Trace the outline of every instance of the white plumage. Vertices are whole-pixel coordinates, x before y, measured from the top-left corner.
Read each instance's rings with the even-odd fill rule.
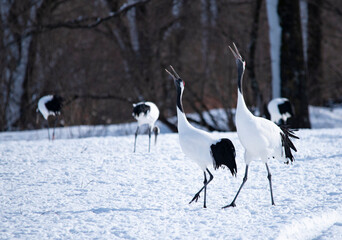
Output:
[[[291,150],[297,151],[289,137],[299,138],[294,135],[292,131],[284,127],[279,127],[273,122],[263,118],[254,116],[248,109],[245,103],[242,91],[242,80],[245,68],[245,63],[234,44],[235,51],[230,48],[235,57],[238,70],[238,96],[236,114],[236,124],[238,137],[245,150],[244,157],[246,165],[245,175],[242,183],[232,203],[224,207],[235,207],[235,201],[239,193],[247,179],[248,171],[248,167],[251,161],[259,159],[265,164],[267,169],[270,188],[272,205],[274,205],[273,191],[272,188],[271,174],[267,163],[269,159],[275,158],[277,159],[281,159],[287,163],[294,160]]]
[[[47,120],[49,116],[50,115],[55,116],[55,112],[52,111],[48,109],[47,108],[45,104],[53,99],[53,95],[46,95],[48,96],[44,96],[39,99],[38,104],[38,109],[43,116],[45,120]]]
[[[133,104],[133,108],[134,108],[145,105],[150,107],[150,109],[145,113],[144,111],[136,112],[136,115],[133,109],[133,115],[134,117],[137,121],[139,126],[141,126],[145,124],[147,124],[151,127],[152,127],[156,124],[155,123],[159,117],[159,110],[157,106],[152,102],[138,102],[140,103]]]
[[[196,162],[203,171],[206,171],[207,166],[215,166],[215,160],[214,162],[210,151],[210,145],[218,143],[219,139],[212,137],[212,135],[202,130],[198,129],[194,127],[188,122],[186,117],[184,113],[180,111],[177,106],[178,130],[179,140],[181,148],[185,155]]]
[[[220,167],[227,166],[233,175],[236,175],[235,149],[234,146],[230,140],[226,138],[219,139],[204,131],[193,127],[188,121],[184,112],[182,104],[182,96],[185,83],[179,76],[171,66],[170,66],[174,74],[172,74],[167,70],[166,70],[174,80],[177,92],[177,108],[178,128],[179,140],[181,148],[185,155],[197,163],[204,173],[204,186],[198,191],[190,202],[196,201],[197,202],[200,196],[200,194],[204,189],[204,203],[203,207],[206,208],[206,191],[208,183],[214,178],[207,166],[213,166],[214,170]],[[209,175],[209,180],[207,180],[206,171]]]
[[[239,139],[246,151],[245,161],[248,165],[252,160],[261,159],[265,164],[270,157],[281,158],[285,161],[285,157],[283,153],[281,139],[281,129],[277,125],[270,121],[264,118],[254,116],[247,108],[242,95],[239,91],[238,96],[238,102],[236,112],[236,123],[237,131]]]
[[[157,135],[158,135],[160,131],[157,125],[156,127],[155,124],[159,117],[159,110],[157,106],[152,102],[138,102],[140,103],[133,104],[133,111],[132,116],[137,120],[138,124],[135,135],[134,150],[135,153],[136,149],[136,141],[140,126],[147,124],[148,125],[149,141],[149,151],[150,153],[151,132],[153,131],[155,135],[155,145],[157,141]]]

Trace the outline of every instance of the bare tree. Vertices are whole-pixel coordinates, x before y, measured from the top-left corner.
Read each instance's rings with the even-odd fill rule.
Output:
[[[37,128],[43,125],[35,123],[35,111],[37,99],[45,94],[58,93],[65,97],[64,120],[66,125],[87,124],[106,124],[133,121],[131,114],[131,103],[146,100],[155,101],[161,111],[160,120],[176,131],[176,126],[171,117],[175,115],[175,93],[173,84],[163,69],[172,64],[188,85],[184,97],[184,107],[186,111],[196,113],[190,120],[210,130],[222,131],[235,130],[234,115],[236,96],[235,64],[226,46],[233,42],[237,43],[247,62],[246,80],[244,87],[247,105],[262,112],[262,103],[271,97],[271,66],[275,58],[270,58],[268,31],[266,4],[273,1],[261,1],[210,0],[192,1],[176,0],[168,1],[146,0],[97,0],[84,4],[83,0],[66,1],[62,0],[6,0],[1,2],[0,37],[0,130]],[[282,94],[296,104],[296,113],[300,114],[297,126],[307,126],[307,103],[322,104],[331,99],[339,99],[342,83],[342,60],[334,54],[340,50],[341,27],[335,23],[341,19],[341,2],[336,0],[307,0],[309,7],[309,35],[307,65],[303,64],[303,58],[297,2],[279,1],[281,22],[283,31],[281,63]],[[223,109],[219,114],[213,108]]]
[[[10,130],[18,124],[18,120],[20,117],[20,110],[21,100],[24,93],[23,85],[25,77],[25,73],[29,62],[29,51],[32,40],[32,36],[25,38],[21,38],[22,34],[29,28],[30,28],[35,20],[36,12],[42,1],[1,1],[0,5],[1,9],[1,20],[4,31],[2,37],[2,53],[5,57],[3,59],[3,64],[1,68],[0,76],[2,88],[2,97],[0,101],[1,108],[0,112],[1,118],[0,130]],[[14,43],[7,47],[10,42]]]
[[[311,98],[310,103],[314,105],[322,105],[323,101],[321,85],[322,77],[322,29],[321,31],[322,23],[321,14],[322,4],[322,0],[312,0],[308,2],[308,47],[307,51],[308,59],[307,65],[308,75],[308,93]]]
[[[258,40],[259,22],[261,8],[263,0],[256,0],[253,5],[253,13],[252,26],[250,35],[251,41],[250,39],[249,50],[249,63],[247,66],[249,76],[253,93],[253,101],[260,115],[263,115],[263,96],[260,90],[259,85],[256,79],[255,68],[255,56],[256,48]]]
[[[308,102],[306,90],[306,71],[304,61],[301,26],[300,17],[299,2],[298,0],[294,1],[279,0],[278,5],[278,12],[280,21],[280,25],[282,28],[281,53],[281,96],[289,98],[295,109],[295,115],[293,123],[293,127],[304,128],[310,128],[310,122],[308,108]]]

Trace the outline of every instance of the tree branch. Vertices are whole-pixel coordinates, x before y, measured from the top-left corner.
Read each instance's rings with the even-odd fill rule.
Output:
[[[43,25],[37,25],[22,34],[21,37],[15,40],[8,43],[5,47],[6,48],[15,43],[25,38],[35,34],[38,34],[61,28],[74,29],[91,29],[95,28],[103,23],[107,22],[125,13],[131,9],[138,6],[148,3],[151,0],[140,0],[142,1],[137,1],[131,4],[124,4],[120,7],[118,11],[114,12],[111,12],[108,16],[104,17],[86,17],[84,18],[80,17],[76,19],[64,22],[60,22]]]

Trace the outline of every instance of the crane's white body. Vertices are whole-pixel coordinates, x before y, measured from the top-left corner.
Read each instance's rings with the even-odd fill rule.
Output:
[[[49,115],[55,116],[55,113],[52,111],[50,111],[47,109],[45,104],[53,99],[53,95],[46,95],[39,99],[38,104],[38,110],[40,111],[44,118],[45,119],[47,120]]]
[[[149,106],[150,107],[150,111],[145,115],[144,113],[140,113],[139,115],[135,115],[134,117],[137,121],[139,126],[141,126],[145,124],[148,124],[150,128],[154,128],[153,127],[158,118],[160,113],[158,108],[154,103],[150,102],[139,102],[139,103],[132,105],[135,106],[141,104],[145,104]]]
[[[149,128],[148,127],[149,139],[149,151],[150,153],[151,139],[151,132],[154,131],[155,137],[155,146],[157,142],[157,136],[160,132],[159,128],[155,125],[156,122],[159,117],[159,113],[160,113],[158,108],[154,103],[150,102],[138,102],[140,103],[133,104],[133,114],[132,112],[133,117],[137,120],[138,124],[135,135],[134,148],[134,153],[136,150],[136,141],[140,126],[145,125],[147,124]]]
[[[269,120],[255,116],[250,112],[245,103],[242,91],[242,81],[245,68],[245,62],[234,44],[235,51],[231,48],[230,48],[236,60],[238,76],[238,94],[236,114],[236,124],[238,137],[245,150],[244,158],[246,163],[245,174],[243,181],[232,203],[224,207],[236,207],[235,202],[242,188],[247,180],[248,172],[248,168],[251,161],[259,158],[265,165],[268,173],[267,177],[269,181],[272,205],[274,205],[273,191],[272,188],[271,173],[267,163],[269,159],[274,158],[287,160],[285,159],[287,158],[292,161],[294,160],[291,149],[297,151],[289,137],[299,138],[294,135],[292,131],[284,127],[280,128],[273,122]]]
[[[288,118],[292,117],[292,115],[288,112],[281,114],[279,110],[279,105],[285,103],[283,102],[288,102],[290,101],[286,98],[274,98],[268,103],[267,107],[270,114],[271,120],[273,122],[277,123],[282,119],[284,123],[286,123]]]
[[[219,139],[214,138],[211,134],[204,131],[196,128],[191,125],[188,121],[184,113],[180,111],[177,106],[178,129],[180,146],[184,154],[195,162],[204,172],[208,166],[213,166],[214,163],[213,158],[210,152],[210,146],[216,143]]]
[[[190,202],[196,201],[200,198],[200,194],[204,189],[204,203],[203,207],[206,208],[206,195],[207,185],[213,180],[213,176],[207,167],[212,165],[215,170],[224,165],[228,167],[234,177],[236,174],[237,168],[235,158],[235,148],[232,142],[226,138],[217,139],[210,134],[194,127],[189,123],[184,112],[182,101],[182,96],[185,84],[183,80],[179,76],[171,66],[170,66],[174,74],[173,74],[166,70],[173,79],[176,87],[177,95],[177,112],[179,140],[183,153],[197,164],[203,170],[204,178],[203,187],[198,191]],[[209,181],[207,180],[206,171],[209,175]]]
[[[247,108],[242,94],[238,90],[238,100],[236,114],[236,122],[237,132],[239,139],[245,150],[245,156],[244,156],[246,164],[248,164],[253,160],[261,159],[265,164],[271,158],[281,159],[285,160],[283,152],[281,137],[281,129],[274,123],[264,118],[254,116]]]

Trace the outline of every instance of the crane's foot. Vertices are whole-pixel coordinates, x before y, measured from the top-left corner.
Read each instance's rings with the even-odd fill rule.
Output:
[[[198,193],[197,194],[196,193],[194,197],[189,203],[190,205],[193,201],[197,202],[200,197],[200,194]]]
[[[236,207],[236,205],[233,201],[232,203],[221,208],[225,209],[224,208],[232,207]]]

